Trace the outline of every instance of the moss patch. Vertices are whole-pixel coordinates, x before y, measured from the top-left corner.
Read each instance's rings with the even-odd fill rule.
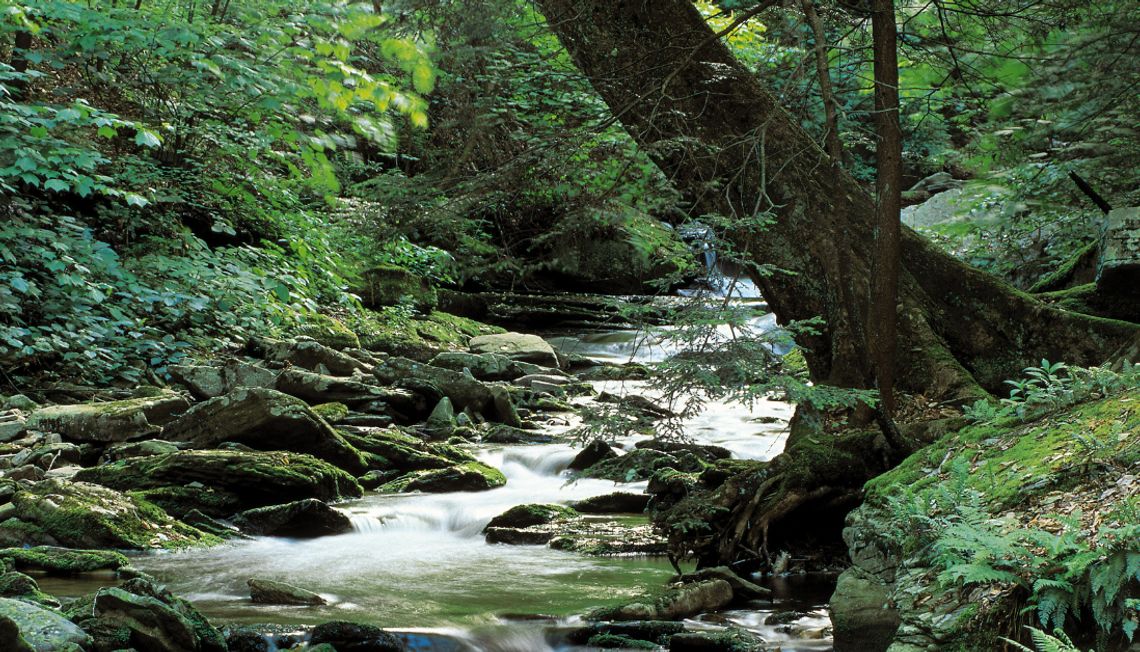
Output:
[[[34,570],[66,575],[99,570],[116,570],[129,564],[127,558],[120,553],[100,550],[78,550],[44,546],[27,548],[12,548],[0,549],[0,559],[12,563],[19,570]]]

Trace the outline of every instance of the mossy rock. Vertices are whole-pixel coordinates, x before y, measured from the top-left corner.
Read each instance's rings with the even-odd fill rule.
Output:
[[[442,493],[458,491],[483,491],[503,486],[506,482],[505,476],[498,470],[478,462],[470,462],[441,469],[414,472],[401,477],[378,488],[379,493],[399,493],[417,491],[432,493]]]
[[[344,437],[353,445],[371,455],[369,467],[373,470],[384,472],[394,470],[409,472],[414,471],[446,468],[455,464],[475,461],[474,457],[454,445],[438,443],[429,443],[395,429],[373,431],[365,434],[344,433]]]
[[[6,625],[6,631],[0,630],[8,639],[9,648],[14,652],[24,650],[33,650],[37,652],[82,652],[91,648],[92,640],[87,633],[55,611],[31,603],[9,598],[0,598],[0,622]]]
[[[360,344],[359,338],[341,319],[318,313],[313,313],[303,318],[302,324],[294,330],[294,334],[311,338],[321,344],[334,349],[358,348]]]
[[[12,563],[16,569],[42,571],[47,573],[68,575],[99,570],[116,570],[129,564],[127,558],[120,553],[104,550],[80,550],[46,546],[37,546],[29,548],[10,548],[0,549],[0,559]]]
[[[335,424],[347,417],[349,413],[349,409],[344,403],[336,402],[330,402],[312,406],[311,409],[315,414],[330,424]]]
[[[363,490],[351,475],[328,463],[308,455],[275,451],[192,450],[143,458],[132,458],[80,471],[76,479],[100,484],[120,490],[144,490],[186,485],[192,483],[236,496],[241,510],[310,498],[331,501],[362,496]]]
[[[364,306],[371,309],[402,305],[410,305],[421,311],[427,312],[439,302],[436,291],[421,277],[403,267],[392,265],[379,265],[362,272],[362,284],[357,291]]]
[[[12,571],[0,573],[0,597],[14,598],[58,609],[60,603],[55,597],[41,591],[37,582],[31,577],[19,572]],[[4,649],[1,645],[0,649]]]
[[[127,492],[128,494],[155,504],[172,516],[181,520],[187,519],[191,513],[198,512],[213,518],[225,518],[241,508],[242,501],[236,494],[211,487],[192,485],[176,485]]]
[[[644,448],[639,448],[618,457],[604,459],[583,471],[582,475],[586,477],[610,480],[616,482],[635,482],[649,479],[658,471],[665,468],[671,468],[678,471],[698,473],[708,467],[708,463],[692,453],[682,451],[675,455],[667,452]]]
[[[587,646],[605,649],[634,650],[659,650],[660,646],[655,643],[619,635],[605,633],[601,633],[593,636],[587,640]]]
[[[535,525],[551,523],[556,520],[577,517],[578,513],[573,509],[565,506],[554,504],[527,504],[516,506],[493,518],[485,528],[497,527],[510,528],[525,528]]]
[[[13,496],[16,517],[0,523],[0,534],[11,532],[24,537],[26,542],[50,542],[76,548],[114,548],[127,549],[174,548],[221,543],[219,539],[173,519],[159,507],[140,498],[123,494],[112,489],[94,484],[51,479],[39,483]]]

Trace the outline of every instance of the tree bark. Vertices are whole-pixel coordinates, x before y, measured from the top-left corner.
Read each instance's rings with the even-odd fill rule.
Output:
[[[899,81],[896,45],[897,33],[893,0],[872,0],[875,118],[878,139],[876,155],[876,200],[877,244],[872,279],[873,293],[870,319],[872,326],[870,347],[875,360],[876,384],[880,394],[880,410],[888,421],[895,412],[894,373],[897,344],[896,309],[898,295],[902,160],[902,137],[899,119]],[[887,431],[893,430],[888,423]]]
[[[842,146],[838,130],[837,103],[833,93],[829,69],[828,44],[823,24],[815,8],[813,0],[802,0],[802,7],[807,21],[813,33],[814,42],[813,47],[821,99],[825,109],[825,149],[837,165],[842,161]]]
[[[867,338],[875,239],[875,202],[850,175],[831,165],[829,157],[782,107],[762,81],[739,64],[687,0],[537,0],[553,31],[629,133],[689,198],[693,214],[718,214],[735,220],[734,245],[754,260],[791,272],[757,279],[769,304],[782,323],[822,316],[826,324],[819,333],[800,338],[814,380],[840,386],[873,387],[874,365]],[[1110,352],[1137,338],[1138,326],[1057,310],[935,249],[909,229],[901,231],[896,387],[940,399],[969,400],[999,389],[1004,379],[1018,376],[1022,368],[1043,358],[1084,365],[1101,363]],[[767,227],[756,227],[756,217],[775,218]]]
[[[24,30],[15,32],[14,45],[11,57],[11,66],[14,72],[20,74],[25,73],[28,68],[28,61],[27,54],[33,43],[33,37],[31,32]],[[25,79],[18,79],[11,82],[13,100],[20,101],[26,99],[28,85]]]

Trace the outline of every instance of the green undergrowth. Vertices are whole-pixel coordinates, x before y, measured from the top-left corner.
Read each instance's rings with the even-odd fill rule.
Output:
[[[887,544],[909,564],[932,568],[940,585],[950,590],[990,586],[1011,588],[1013,597],[1046,629],[1063,628],[1100,649],[1114,649],[1132,638],[1140,622],[1140,502],[1135,495],[1132,471],[1140,461],[1140,389],[1132,388],[1021,419],[1016,414],[1000,415],[951,433],[906,459],[899,467],[866,483],[865,516],[877,522]]]

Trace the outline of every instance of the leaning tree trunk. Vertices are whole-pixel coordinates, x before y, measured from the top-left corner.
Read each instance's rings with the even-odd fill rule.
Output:
[[[716,214],[736,219],[741,226],[729,238],[753,260],[789,271],[759,280],[764,296],[781,322],[822,317],[827,324],[818,335],[800,338],[814,380],[838,386],[873,387],[873,363],[867,343],[874,236],[875,203],[854,178],[832,166],[827,155],[784,109],[760,79],[737,62],[688,0],[537,0],[551,28],[630,134],[693,203],[693,214]],[[1043,358],[1085,365],[1101,363],[1109,353],[1137,336],[1138,326],[1057,310],[937,250],[910,230],[903,230],[898,312],[898,351],[895,376],[899,388],[936,398],[966,400],[1000,388],[1003,379],[1018,376],[1022,368]],[[754,229],[752,217],[769,211],[776,220],[766,227]]]
[[[873,387],[875,367],[867,338],[871,320],[875,203],[863,188],[837,165],[778,103],[762,79],[740,66],[688,0],[537,0],[553,31],[629,133],[692,202],[692,214],[717,214],[734,220],[733,245],[756,262],[787,271],[757,281],[780,322],[823,317],[826,326],[817,334],[800,338],[814,381],[842,386]],[[1102,363],[1112,352],[1140,341],[1138,325],[1057,310],[939,251],[908,228],[901,233],[901,267],[898,281],[896,387],[933,398],[963,401],[983,396],[1042,358],[1084,365]],[[845,511],[858,501],[862,484],[894,463],[869,439],[853,437],[793,444],[764,470],[731,479],[714,497],[730,515],[706,523],[714,535],[685,545],[705,564],[768,557],[778,547],[796,548],[794,537],[807,527],[826,528],[834,538]],[[661,500],[656,521],[669,527],[668,500]],[[770,214],[775,220],[761,229],[754,226],[758,215]]]

